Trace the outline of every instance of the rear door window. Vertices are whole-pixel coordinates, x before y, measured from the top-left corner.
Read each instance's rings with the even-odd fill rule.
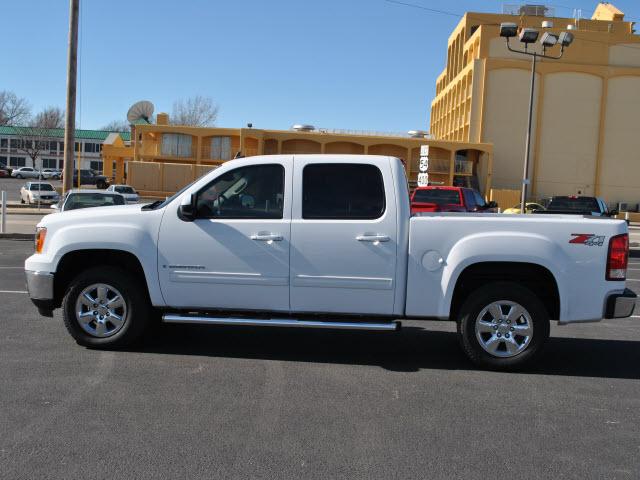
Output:
[[[383,179],[382,174],[376,166],[368,164],[309,164],[303,169],[302,208],[302,218],[307,219],[378,219],[384,214],[386,204]]]

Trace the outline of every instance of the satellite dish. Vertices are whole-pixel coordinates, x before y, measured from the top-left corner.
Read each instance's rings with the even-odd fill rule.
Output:
[[[127,119],[131,125],[132,124],[141,119],[151,123],[151,119],[154,111],[154,106],[152,102],[143,100],[135,103],[129,108],[127,115]]]

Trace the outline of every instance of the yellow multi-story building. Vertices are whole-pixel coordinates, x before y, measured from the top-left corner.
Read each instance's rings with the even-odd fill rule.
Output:
[[[521,188],[528,116],[531,57],[511,52],[507,49],[505,39],[499,36],[499,24],[509,22],[558,34],[569,29],[575,38],[560,60],[538,60],[534,95],[530,169],[530,197],[538,198],[559,194],[601,195],[609,202],[640,203],[640,129],[637,122],[640,109],[640,36],[634,35],[633,22],[625,21],[623,13],[609,3],[599,3],[591,19],[554,17],[546,7],[526,5],[514,9],[514,15],[502,14],[466,13],[448,40],[447,66],[436,82],[436,96],[432,103],[430,132],[434,139],[493,144],[494,154],[492,183],[495,188]],[[522,47],[517,38],[511,40],[512,47]],[[551,23],[549,28],[542,29],[543,20]],[[559,54],[557,45],[547,53]],[[539,42],[534,48],[541,51]]]
[[[403,159],[410,183],[415,183],[419,169],[420,146],[430,145],[429,178],[431,184],[472,186],[488,197],[491,186],[492,145],[426,138],[422,131],[413,136],[367,132],[332,131],[303,125],[289,130],[271,130],[248,128],[195,127],[170,124],[167,113],[159,113],[155,123],[140,122],[132,126],[131,143],[127,146],[116,134],[106,139],[103,149],[104,173],[118,183],[126,181],[144,194],[150,196],[163,196],[174,192],[212,168],[239,155],[245,156],[283,154],[323,153],[328,154],[369,154],[394,156]]]

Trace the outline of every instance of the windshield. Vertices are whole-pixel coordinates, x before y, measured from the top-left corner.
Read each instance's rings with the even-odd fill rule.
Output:
[[[558,197],[553,197],[546,210],[568,210],[584,212],[599,212],[600,210],[597,201],[594,197],[575,197],[562,196]]]
[[[134,194],[136,193],[134,189],[132,187],[126,186],[118,186],[113,188],[115,189],[114,190],[119,193],[124,194]]]
[[[30,186],[30,190],[41,191],[52,191],[54,190],[51,184],[31,184]]]
[[[94,207],[118,205],[124,205],[125,203],[124,198],[120,195],[116,194],[98,193],[77,193],[69,195],[63,210],[70,210]]]
[[[426,203],[434,203],[438,205],[451,204],[460,204],[460,195],[458,190],[440,189],[421,189],[414,192],[413,202]]]

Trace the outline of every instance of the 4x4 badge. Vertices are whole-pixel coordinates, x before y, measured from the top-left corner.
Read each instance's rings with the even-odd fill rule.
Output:
[[[582,234],[572,233],[573,238],[568,242],[574,244],[581,244],[589,246],[601,246],[604,244],[605,236],[600,236],[593,234]]]

